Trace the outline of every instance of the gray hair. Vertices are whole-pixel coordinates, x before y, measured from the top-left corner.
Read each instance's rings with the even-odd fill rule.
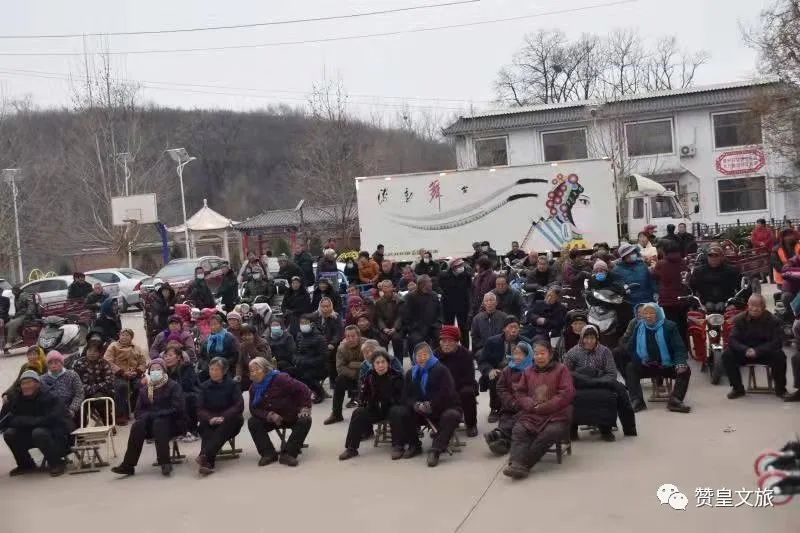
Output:
[[[228,362],[225,358],[221,357],[213,357],[209,363],[209,368],[213,366],[219,366],[222,368],[223,372],[227,372]]]
[[[254,365],[266,373],[273,370],[273,366],[266,358],[262,357],[256,357],[249,362],[249,365]]]
[[[382,349],[378,341],[373,339],[368,339],[363,342],[363,343],[361,347],[362,350],[367,347],[371,347],[373,349],[373,353],[376,353],[377,350]]]

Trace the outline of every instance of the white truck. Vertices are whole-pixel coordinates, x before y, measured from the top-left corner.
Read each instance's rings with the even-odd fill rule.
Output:
[[[385,245],[385,257],[397,261],[415,260],[419,249],[430,250],[435,257],[465,257],[474,253],[472,242],[488,240],[499,250],[506,250],[512,241],[518,241],[522,249],[542,251],[576,247],[590,247],[599,241],[615,246],[620,240],[615,185],[610,160],[590,160],[577,162],[390,175],[356,178],[356,186],[362,249],[372,250],[379,244]],[[646,225],[655,224],[663,234],[666,224],[688,222],[673,192],[642,176],[630,176],[631,192],[626,194],[625,217],[633,238]]]

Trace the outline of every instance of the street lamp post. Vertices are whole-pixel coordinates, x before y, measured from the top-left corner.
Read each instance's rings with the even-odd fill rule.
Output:
[[[175,148],[166,150],[166,151],[177,164],[177,173],[179,178],[182,204],[186,252],[186,257],[190,258],[191,256],[189,240],[189,232],[187,223],[185,197],[183,181],[182,175],[185,165],[196,159],[194,156],[189,156],[185,148]]]
[[[24,277],[22,260],[21,245],[17,199],[18,193],[17,184],[16,182],[22,178],[20,169],[16,168],[9,169],[3,169],[2,174],[4,181],[10,185],[12,190],[13,205],[14,211],[18,266],[18,280],[20,284],[24,281]]]
[[[129,196],[129,181],[130,175],[128,165],[128,163],[133,161],[133,155],[127,152],[115,154],[118,161],[122,162],[124,171],[124,190],[125,196]],[[128,254],[128,267],[132,269],[132,242],[128,240],[127,250]],[[129,223],[128,232],[132,229]]]

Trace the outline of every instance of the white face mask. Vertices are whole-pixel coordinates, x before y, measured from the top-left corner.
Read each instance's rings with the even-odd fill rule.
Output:
[[[427,258],[425,258],[422,260],[426,263],[430,263],[431,259],[426,257]]]
[[[259,280],[261,278],[261,274],[253,274],[253,279],[255,280]]]
[[[156,382],[161,380],[163,376],[163,372],[160,370],[154,369],[149,372],[149,377],[151,381]]]
[[[311,325],[307,324],[301,324],[300,327],[301,332],[306,333],[310,333],[312,328]]]
[[[458,267],[454,269],[454,272],[457,274],[461,274],[465,271],[464,267]]]
[[[200,280],[204,279],[205,275],[204,273],[200,273],[196,274],[196,279],[200,279]]]
[[[481,251],[486,252],[490,249],[489,248],[488,246],[481,246]]]

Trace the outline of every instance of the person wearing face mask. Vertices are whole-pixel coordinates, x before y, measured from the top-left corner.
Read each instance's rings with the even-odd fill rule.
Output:
[[[336,350],[343,337],[343,327],[342,322],[339,316],[335,311],[333,302],[328,298],[324,297],[319,301],[317,311],[310,315],[313,324],[322,334],[327,345],[327,364],[329,383],[331,389],[333,389],[337,378],[336,361]]]
[[[512,431],[519,414],[519,407],[514,400],[514,390],[520,383],[524,371],[533,365],[533,348],[526,342],[519,342],[513,347],[512,356],[507,365],[502,371],[497,381],[497,394],[501,405],[498,424],[496,428],[489,432],[484,434],[484,438],[490,450],[494,455],[503,456],[509,452],[511,444]]]
[[[564,355],[564,364],[571,371],[577,393],[575,401],[575,419],[572,423],[571,434],[573,440],[578,438],[578,424],[597,424],[602,439],[609,442],[616,440],[611,428],[618,415],[625,436],[637,436],[635,418],[626,387],[617,380],[617,370],[611,350],[599,342],[599,332],[595,326],[587,325],[582,330],[579,343]],[[598,421],[610,422],[604,424]]]
[[[264,272],[259,268],[253,268],[250,272],[247,281],[245,282],[242,294],[242,300],[251,303],[259,296],[269,298],[273,297],[274,289]]]
[[[134,332],[126,328],[120,332],[119,339],[108,346],[103,358],[108,361],[115,375],[114,394],[116,412],[116,424],[122,426],[127,425],[130,414],[130,406],[129,397],[135,400],[135,396],[138,391],[138,380],[145,374],[147,363],[147,357],[139,347],[133,344]]]
[[[291,280],[291,285],[284,296],[281,305],[281,309],[284,316],[284,323],[291,333],[297,335],[299,317],[311,311],[311,301],[308,292],[302,282],[300,277],[295,276]]]
[[[469,335],[470,292],[472,280],[472,274],[463,259],[458,258],[451,261],[449,268],[441,273],[439,277],[439,286],[442,298],[443,323],[450,325],[458,324],[461,334],[461,341],[462,345],[468,345]]]
[[[619,246],[618,253],[620,259],[619,263],[614,267],[611,273],[618,282],[625,285],[637,284],[637,287],[631,287],[628,297],[628,301],[635,307],[641,304],[653,301],[655,290],[655,286],[649,269],[643,260],[641,259],[638,246],[629,243],[625,243]]]
[[[402,371],[393,366],[391,356],[381,348],[374,355],[369,369],[363,379],[359,394],[358,406],[352,414],[345,442],[345,450],[339,456],[339,460],[348,460],[358,455],[358,451],[363,435],[371,433],[373,424],[389,419],[389,411],[395,406],[402,405],[404,382]],[[399,440],[402,429],[397,427],[391,430],[393,448],[402,446]]]
[[[266,333],[266,339],[269,345],[270,350],[275,360],[278,370],[288,372],[294,365],[294,359],[297,351],[294,337],[288,331],[283,328],[282,322],[276,318],[271,320],[270,327]]]
[[[348,257],[345,262],[345,266],[343,272],[348,281],[348,285],[353,285],[359,283],[359,275],[358,266],[355,261],[352,257]]]
[[[333,306],[333,311],[339,313],[342,308],[342,300],[338,290],[331,285],[331,281],[326,278],[320,278],[312,296],[311,303],[311,309],[318,310],[321,299],[329,299]]]
[[[48,370],[41,378],[42,385],[44,386],[59,398],[64,404],[70,417],[79,421],[81,403],[84,401],[84,392],[83,385],[79,376],[74,370],[64,368],[64,356],[59,352],[54,350],[48,353],[46,361]]]
[[[392,282],[385,281],[380,284],[381,296],[375,303],[375,312],[376,322],[380,335],[378,340],[383,348],[387,350],[391,342],[394,357],[402,363],[405,352],[404,344],[405,340],[402,331],[401,308],[401,301],[395,294]]]
[[[423,251],[420,255],[420,259],[415,266],[415,274],[418,276],[425,275],[429,276],[432,280],[436,280],[438,283],[438,277],[440,273],[440,268],[438,262],[434,261],[431,252],[427,251]]]
[[[216,304],[212,293],[205,279],[205,271],[202,266],[195,269],[195,276],[188,289],[187,294],[187,300],[193,303],[194,306],[201,309],[208,308],[214,308]]]
[[[228,361],[228,372],[233,376],[235,372],[235,367],[240,358],[239,349],[239,343],[235,337],[223,327],[223,320],[218,314],[214,314],[209,318],[210,330],[210,334],[202,346],[199,364],[200,377],[201,381],[205,381],[208,377],[208,363],[215,357],[222,357]]]
[[[489,241],[482,241],[478,252],[480,257],[485,256],[489,259],[491,267],[494,269],[499,267],[499,262],[497,252],[491,248]]]
[[[223,266],[223,271],[224,271],[221,283],[217,290],[216,297],[221,299],[221,302],[225,311],[229,312],[233,310],[238,300],[238,286],[237,277],[228,264]]]
[[[363,340],[358,327],[348,326],[344,331],[344,338],[338,347],[336,355],[336,363],[337,377],[335,381],[331,415],[323,423],[327,425],[343,421],[342,409],[345,393],[349,390],[358,390],[358,373],[364,360],[361,348]]]
[[[255,270],[260,270],[264,273],[268,272],[265,262],[260,260],[256,252],[251,250],[247,254],[247,260],[241,267],[236,280],[240,283],[246,283],[250,279]]]
[[[325,338],[318,329],[314,327],[310,315],[303,315],[299,321],[299,331],[296,337],[297,352],[294,357],[294,366],[290,371],[293,377],[303,383],[312,391],[315,403],[321,403],[328,396],[320,383],[327,375],[327,346]]]
[[[169,443],[172,438],[185,432],[185,403],[183,393],[179,384],[169,378],[163,359],[155,359],[149,363],[147,374],[141,384],[135,411],[135,420],[131,427],[126,451],[122,463],[110,470],[114,473],[125,476],[133,476],[146,439],[152,439],[155,443],[157,462],[161,468],[162,475],[169,476],[172,472]]]

